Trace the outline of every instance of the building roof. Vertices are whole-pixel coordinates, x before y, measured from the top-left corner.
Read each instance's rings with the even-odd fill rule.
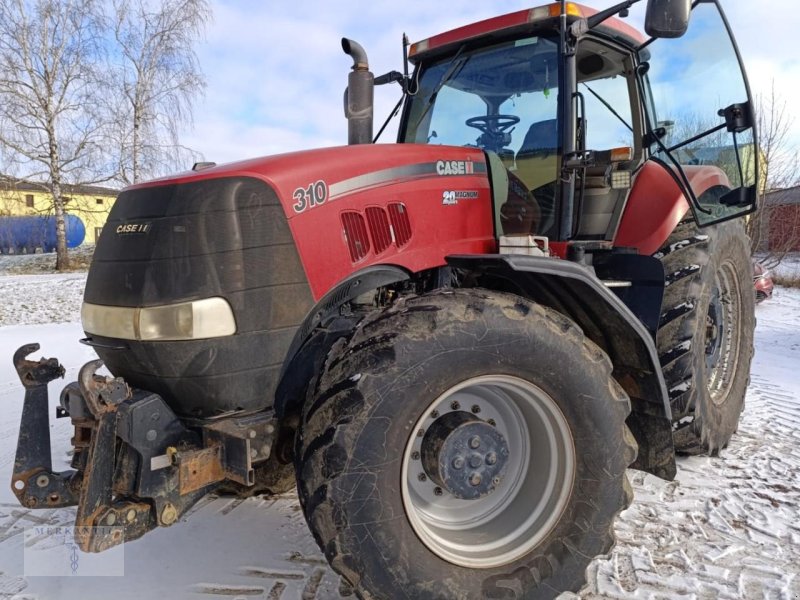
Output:
[[[764,195],[764,204],[773,206],[782,205],[796,205],[800,204],[800,185],[788,188],[775,190],[769,192]]]
[[[15,178],[10,176],[0,175],[0,192],[5,191],[16,191],[49,192],[48,185],[45,183]],[[89,185],[75,185],[63,184],[62,191],[66,195],[107,196],[117,197],[121,190],[99,186]]]

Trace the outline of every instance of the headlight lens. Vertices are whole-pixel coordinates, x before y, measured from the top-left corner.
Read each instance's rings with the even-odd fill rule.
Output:
[[[160,341],[173,341],[211,338],[232,335],[236,332],[236,324],[232,309],[225,299],[216,297],[196,301],[163,306],[138,308],[106,306],[84,303],[81,312],[83,327],[87,333],[118,339]]]

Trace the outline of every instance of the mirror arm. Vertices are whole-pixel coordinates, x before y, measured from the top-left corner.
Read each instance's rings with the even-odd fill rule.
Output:
[[[724,123],[705,131],[666,149],[667,153],[672,153],[673,151],[683,147],[701,139],[709,135],[726,128],[728,126]]]
[[[405,80],[404,74],[394,70],[380,76],[374,78],[374,85],[378,86],[388,84],[393,82],[397,82],[403,85]]]

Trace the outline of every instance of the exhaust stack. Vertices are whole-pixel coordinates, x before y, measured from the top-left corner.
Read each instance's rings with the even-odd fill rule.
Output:
[[[348,144],[365,144],[372,143],[373,129],[374,75],[369,70],[368,59],[364,48],[356,42],[347,38],[342,38],[342,47],[345,53],[353,59],[353,67],[348,76],[348,86],[345,91],[344,102],[345,115],[348,121]]]

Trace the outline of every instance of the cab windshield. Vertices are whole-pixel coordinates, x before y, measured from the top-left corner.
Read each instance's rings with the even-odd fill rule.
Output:
[[[443,60],[424,65],[418,70],[406,114],[405,129],[400,135],[400,142],[476,147],[496,155],[502,172],[497,175],[509,180],[509,188],[521,193],[520,209],[535,217],[531,223],[507,216],[509,204],[496,206],[498,229],[506,233],[522,233],[547,234],[554,225],[560,150],[557,125],[559,65],[558,42],[556,38],[536,36],[519,39],[472,51],[461,51]]]
[[[528,37],[473,51],[463,51],[436,63],[423,66],[418,74],[416,94],[411,98],[405,132],[401,136],[400,142],[474,146],[507,157],[529,150],[546,148],[554,151],[558,147],[556,130],[558,74],[558,45],[556,39],[547,37]]]

